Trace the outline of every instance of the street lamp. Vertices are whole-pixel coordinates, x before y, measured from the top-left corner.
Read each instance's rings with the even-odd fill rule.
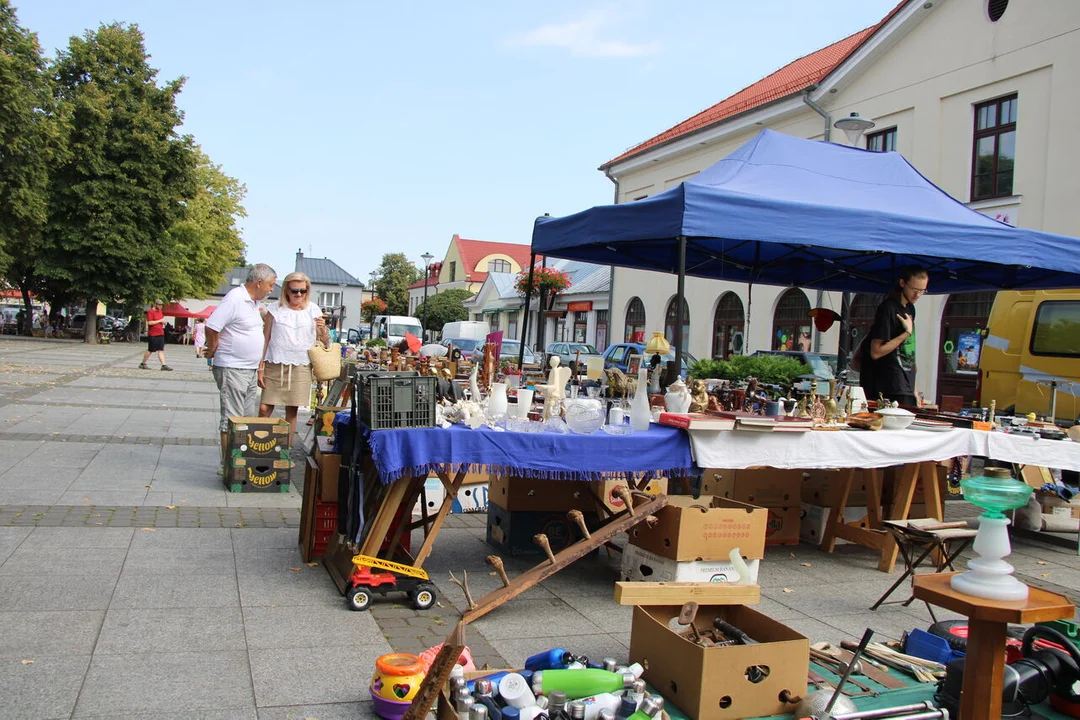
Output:
[[[429,265],[434,256],[426,252],[420,257],[424,260],[423,297],[424,308],[423,306],[422,334],[426,343],[428,309],[426,304],[427,300],[427,295],[429,275]]]
[[[369,273],[370,282],[369,287],[371,296],[369,300],[374,302],[375,296],[375,283],[378,271],[374,270]],[[369,339],[374,339],[374,314],[372,314],[369,324]]]
[[[851,146],[857,147],[862,135],[868,130],[872,129],[876,124],[872,121],[861,118],[858,112],[852,112],[849,116],[836,121],[833,126],[844,131],[848,138]]]
[[[339,286],[341,290],[341,299],[339,325],[338,330],[340,336],[345,333],[345,318],[346,314],[345,291],[348,286],[342,282]]]

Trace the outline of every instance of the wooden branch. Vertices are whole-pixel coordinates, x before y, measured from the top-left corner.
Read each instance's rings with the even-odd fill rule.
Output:
[[[458,580],[451,571],[449,574],[451,582],[459,586],[463,591],[469,610],[475,609],[476,605],[472,598],[467,582],[467,571],[463,571],[463,580]]]

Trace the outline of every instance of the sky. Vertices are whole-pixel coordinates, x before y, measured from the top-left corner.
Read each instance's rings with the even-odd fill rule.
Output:
[[[686,0],[674,4],[660,0],[511,2],[412,2],[190,0],[184,3],[137,0],[13,0],[21,26],[37,33],[45,55],[52,57],[73,37],[111,21],[138,24],[161,83],[182,76],[188,78],[177,103],[186,115],[182,132],[191,133],[215,163],[247,185],[247,217],[241,221],[249,262],[268,262],[282,275],[294,269],[295,253],[330,258],[365,283],[387,252],[403,252],[420,267],[425,251],[441,260],[454,234],[471,239],[529,244],[534,218],[545,213],[560,216],[613,201],[614,186],[596,167],[794,60],[879,21],[899,0],[860,0],[835,11],[811,0]]]

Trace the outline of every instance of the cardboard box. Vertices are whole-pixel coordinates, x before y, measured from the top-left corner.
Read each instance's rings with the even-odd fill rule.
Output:
[[[617,487],[627,487],[628,483],[624,480],[607,480],[594,483],[594,490],[597,496],[601,497],[606,508],[615,514],[621,512],[626,508],[623,500],[613,493]],[[642,491],[652,496],[668,493],[669,482],[666,477],[651,479]],[[592,509],[591,504],[588,509]]]
[[[729,560],[691,561],[678,561],[663,557],[644,549],[628,543],[624,548],[621,567],[620,578],[625,581],[646,582],[738,582],[739,575],[733,564]],[[751,583],[757,583],[760,560],[746,560]]]
[[[738,470],[732,469],[715,469],[711,468],[703,470],[700,497],[719,497],[729,499],[735,499],[735,482]]]
[[[350,410],[349,406],[333,406],[323,405],[317,407],[314,415],[315,419],[315,436],[330,437],[334,435],[334,419],[338,411]]]
[[[790,628],[746,606],[699,606],[696,623],[700,630],[711,627],[714,618],[721,617],[744,632],[758,644],[703,648],[673,630],[681,606],[636,606],[633,611],[630,652],[630,660],[645,665],[644,679],[657,688],[666,699],[697,720],[724,720],[788,714],[791,708],[780,699],[785,690],[792,695],[805,695],[809,663],[809,640]],[[769,668],[756,684],[747,678],[750,668]]]
[[[440,479],[430,477],[425,480],[424,489],[424,493],[418,497],[413,509],[412,513],[415,518],[423,515],[421,509],[426,503],[427,514],[429,517],[437,513],[441,507],[445,498],[445,488]]]
[[[228,469],[224,480],[226,488],[233,492],[278,492],[285,493],[289,492],[290,476],[290,471],[287,460],[283,469],[275,466],[284,461],[266,461],[266,464]]]
[[[316,437],[316,443],[314,456],[318,464],[319,499],[324,502],[338,502],[339,473],[341,462],[341,455],[331,451],[332,447],[331,437]]]
[[[289,423],[282,418],[268,418],[233,416],[228,421],[227,456],[233,456],[236,450],[243,457],[269,457],[279,455],[283,450],[287,453],[290,447],[289,438]]]
[[[743,558],[763,559],[767,514],[764,509],[724,498],[695,499],[685,496],[670,496],[668,504],[656,513],[657,523],[651,527],[646,523],[640,523],[628,530],[629,542],[664,557],[679,561],[696,560],[726,560],[732,549],[738,547]]]
[[[765,546],[780,545],[793,545],[799,542],[800,527],[802,510],[801,504],[789,507],[769,507],[765,533]]]
[[[770,468],[738,470],[735,479],[735,500],[763,507],[783,507],[798,506],[801,501],[801,488],[805,472],[801,470],[781,470]]]
[[[532,541],[535,534],[542,533],[547,535],[552,552],[557,552],[582,539],[581,530],[567,518],[564,512],[510,511],[493,503],[488,505],[486,542],[511,556],[543,556],[543,550]],[[599,526],[597,513],[589,512],[583,514],[588,527],[595,528]]]
[[[831,507],[824,507],[807,503],[803,503],[801,507],[801,515],[799,540],[815,545],[820,545],[826,528],[826,524],[831,513]],[[865,528],[869,527],[867,507],[846,507],[844,513],[844,522],[849,525]],[[847,544],[848,541],[837,538],[836,545]]]
[[[567,511],[573,509],[585,511],[595,509],[588,482],[562,480],[540,480],[515,476],[492,476],[489,488],[489,501],[511,511]]]
[[[291,459],[287,450],[283,449],[279,452],[263,455],[252,456],[246,455],[238,448],[234,448],[230,450],[230,455],[228,460],[230,468],[238,468],[268,466],[272,466],[276,468],[287,468],[291,466]]]
[[[808,504],[825,507],[834,507],[839,500],[848,470],[823,470],[818,469],[806,471],[802,485],[801,494],[801,502]],[[856,470],[847,497],[847,505],[856,506],[865,506],[868,502],[868,493],[866,481],[861,471]]]
[[[489,506],[489,486],[487,482],[464,485],[460,487],[456,496],[452,503],[450,512],[456,514],[486,512]]]

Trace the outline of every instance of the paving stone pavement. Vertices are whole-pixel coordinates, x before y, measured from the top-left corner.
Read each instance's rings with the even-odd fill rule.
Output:
[[[166,348],[173,374],[137,369],[143,346],[123,343],[94,347],[75,342],[2,337],[0,351],[0,718],[174,717],[179,718],[373,718],[367,690],[376,657],[393,650],[419,652],[444,640],[465,607],[464,596],[448,575],[467,576],[474,598],[500,585],[485,559],[485,515],[450,515],[425,566],[439,591],[438,605],[418,612],[392,596],[376,600],[369,612],[349,612],[322,565],[303,563],[297,546],[301,483],[295,478],[287,494],[226,493],[217,473],[216,390],[204,363],[180,345]],[[606,550],[564,570],[468,627],[467,642],[478,664],[519,666],[528,655],[560,645],[593,657],[628,656],[631,610],[611,598],[621,553]],[[818,640],[857,639],[868,625],[887,638],[930,622],[922,604],[867,609],[897,576],[877,572],[875,555],[858,546],[840,546],[833,555],[802,545],[770,548],[760,570],[761,611]],[[1022,580],[1080,598],[1080,560],[1074,550],[1017,542],[1012,559]],[[503,558],[509,575],[517,576],[536,564],[531,559]],[[970,505],[949,503],[949,516],[971,514]],[[292,455],[303,458],[305,425]]]

